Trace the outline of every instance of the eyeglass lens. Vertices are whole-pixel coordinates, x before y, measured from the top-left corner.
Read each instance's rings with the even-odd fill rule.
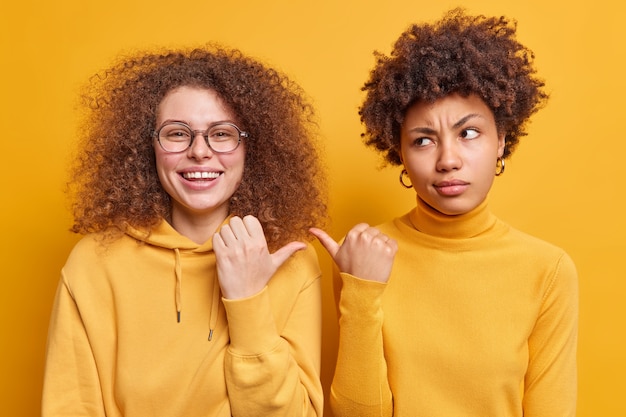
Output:
[[[228,152],[232,151],[238,147],[241,135],[239,130],[233,125],[225,123],[211,126],[207,131],[194,131],[184,123],[172,122],[161,127],[158,133],[158,141],[166,152],[181,152],[189,148],[193,140],[197,134],[201,134],[208,141],[208,145],[214,152]]]

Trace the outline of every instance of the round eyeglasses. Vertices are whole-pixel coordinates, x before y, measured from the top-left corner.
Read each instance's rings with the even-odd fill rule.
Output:
[[[152,134],[158,141],[162,149],[169,153],[177,153],[185,151],[192,146],[194,140],[197,135],[201,134],[210,149],[216,153],[226,153],[234,151],[240,144],[242,138],[249,138],[248,132],[241,131],[238,127],[231,123],[225,122],[220,122],[210,125],[207,130],[193,130],[188,124],[181,122],[174,121],[166,123]]]

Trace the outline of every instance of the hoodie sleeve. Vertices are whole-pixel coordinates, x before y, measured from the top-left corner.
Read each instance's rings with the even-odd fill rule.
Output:
[[[89,341],[79,311],[65,280],[61,279],[57,291],[52,312],[49,330],[42,402],[42,417],[71,415],[75,416],[96,417],[105,415],[99,379],[95,361]]]
[[[225,376],[233,417],[256,416],[321,416],[323,411],[323,397],[320,379],[321,345],[321,293],[320,270],[314,250],[310,245],[307,250],[298,253],[278,270],[266,288],[254,296],[240,300],[223,300],[227,314],[230,336],[230,346],[225,358]]]

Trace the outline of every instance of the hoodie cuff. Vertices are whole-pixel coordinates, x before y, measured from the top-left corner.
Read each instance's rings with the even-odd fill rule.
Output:
[[[230,349],[232,353],[244,356],[252,356],[264,353],[273,350],[279,341],[279,337],[272,312],[269,294],[267,287],[255,295],[250,297],[236,300],[222,299],[226,312],[230,337]]]

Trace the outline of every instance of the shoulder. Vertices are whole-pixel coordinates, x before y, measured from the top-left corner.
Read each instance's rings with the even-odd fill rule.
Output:
[[[519,259],[528,264],[546,265],[549,266],[554,276],[570,277],[573,281],[577,279],[577,273],[575,263],[568,253],[562,248],[549,242],[529,234],[507,225],[509,232],[505,238],[509,240],[511,245],[514,249],[516,256]]]
[[[410,224],[409,215],[410,212],[402,215],[391,218],[380,223],[374,226],[380,230],[396,230],[404,224]]]
[[[299,269],[305,267],[303,268],[314,270],[319,270],[318,258],[317,253],[311,243],[307,242],[307,243],[305,248],[294,253],[292,256],[285,264],[288,268],[295,268]]]
[[[500,220],[497,221],[509,230],[506,237],[512,241],[512,243],[519,245],[529,251],[540,253],[544,253],[548,256],[557,256],[555,257],[567,256],[565,250],[558,246],[552,243],[527,233],[515,228]]]
[[[103,234],[99,233],[89,234],[82,237],[71,250],[65,265],[64,269],[70,268],[74,268],[80,265],[98,258],[99,253],[107,251],[108,244],[105,243]]]
[[[85,260],[93,261],[95,259],[101,259],[114,252],[126,247],[131,241],[136,243],[138,241],[125,234],[110,234],[106,232],[86,234],[77,242],[70,252],[66,265],[80,264],[85,262]]]
[[[321,270],[319,265],[317,253],[311,244],[308,242],[306,248],[295,253],[280,267],[270,282],[276,285],[286,285],[300,288],[307,287],[319,281],[321,277]]]
[[[137,247],[137,241],[129,236],[125,235],[112,236],[105,233],[96,233],[86,235],[77,242],[70,252],[62,270],[62,275],[69,285],[75,285],[89,277],[89,281],[95,281],[98,276],[102,275],[114,265],[123,262],[124,258],[133,256],[133,252],[130,249],[132,245]]]
[[[415,230],[414,226],[412,225],[409,216],[409,212],[403,215],[389,220],[374,226],[378,229],[383,233],[398,240],[398,239],[402,240],[402,236],[407,233],[412,234]]]

